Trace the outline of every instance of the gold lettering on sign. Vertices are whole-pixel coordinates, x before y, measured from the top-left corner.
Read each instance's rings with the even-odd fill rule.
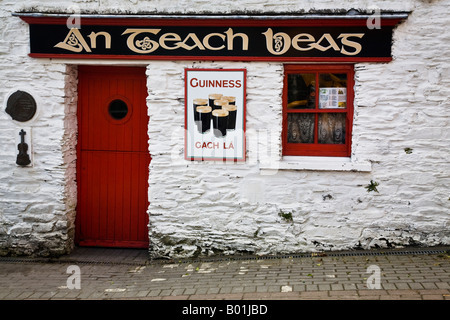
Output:
[[[345,54],[346,55],[357,55],[362,49],[362,47],[360,43],[353,41],[348,40],[349,37],[353,37],[362,38],[364,35],[364,33],[356,33],[352,34],[339,34],[338,39],[342,38],[341,43],[342,41],[343,47],[342,45],[341,53]],[[355,51],[351,52],[347,51],[345,48],[346,45],[355,49]]]
[[[216,36],[214,37],[219,37],[223,40],[225,40],[226,36],[222,34],[216,33],[210,33],[212,34],[208,34],[203,40],[204,46],[209,50],[221,50],[225,48],[225,45],[222,45],[218,47],[213,47],[209,44],[209,40],[210,38]]]
[[[183,42],[181,42],[177,43],[179,47],[181,47],[187,50],[191,50],[197,47],[201,50],[205,50],[205,48],[200,41],[195,33],[189,33],[186,37]],[[185,43],[190,39],[194,42],[194,45],[189,46]]]
[[[98,35],[104,36],[105,40],[105,47],[106,49],[110,49],[111,47],[111,36],[109,33],[105,32],[100,32],[96,33],[92,32],[88,36],[90,39],[91,44],[91,48],[96,48],[96,40]]]
[[[225,32],[224,32],[227,36],[227,50],[233,50],[234,38],[239,37],[242,39],[242,50],[247,51],[248,49],[249,39],[247,35],[243,33],[240,33],[234,34],[232,28],[230,28]]]
[[[87,52],[91,52],[90,48],[78,29],[74,28],[72,28],[69,32],[64,40],[65,41],[60,42],[54,46],[60,48],[68,50],[74,52],[80,52],[84,49]]]
[[[178,34],[174,33],[166,33],[161,36],[159,40],[161,47],[167,50],[172,50],[177,49],[179,48],[178,43],[180,40],[181,42],[181,38]],[[167,46],[169,45],[165,43],[168,42],[175,42],[173,41],[177,41],[175,46]]]
[[[128,48],[137,53],[147,54],[155,51],[160,47],[166,50],[171,50],[182,49],[190,51],[197,48],[199,50],[214,50],[214,51],[227,49],[228,51],[233,50],[234,42],[235,38],[242,38],[242,50],[248,50],[249,39],[247,35],[243,33],[238,33],[234,34],[232,28],[229,28],[224,34],[218,33],[211,33],[206,35],[203,39],[199,39],[196,33],[188,33],[183,39],[178,33],[165,33],[160,36],[159,39],[152,40],[148,35],[139,40],[139,36],[146,33],[156,35],[162,30],[160,29],[126,29],[121,35],[125,35],[129,34],[127,41]],[[212,38],[219,38],[220,40],[213,41]]]
[[[291,40],[289,36],[285,33],[279,32],[274,35],[272,29],[270,28],[265,32],[262,34],[265,35],[266,39],[266,46],[268,51],[272,54],[276,55],[280,55],[286,53],[289,49],[291,45]],[[274,41],[275,42],[275,46],[273,46]]]
[[[232,27],[222,33],[213,32],[205,35],[202,39],[195,33],[189,33],[183,37],[176,33],[171,32],[160,34],[162,29],[128,28],[121,35],[128,35],[126,42],[129,49],[135,53],[144,54],[148,54],[155,51],[160,47],[165,50],[170,50],[183,49],[189,51],[195,49],[216,51],[221,50],[234,51],[236,38],[242,46],[240,50],[247,51],[249,46],[249,37],[244,33],[234,33]],[[314,35],[306,33],[300,33],[292,37],[288,34],[284,32],[278,32],[274,34],[273,29],[269,28],[261,34],[265,36],[267,51],[273,55],[282,55],[288,52],[292,48],[298,51],[302,51],[317,50],[323,52],[331,50],[338,51],[343,55],[350,56],[358,55],[363,49],[362,44],[357,41],[365,35],[364,33],[342,33],[337,36],[333,36],[329,33],[323,33],[317,41]],[[103,37],[105,49],[111,49],[112,37],[107,31],[92,32],[87,36],[90,41],[90,47],[78,28],[71,28],[64,40],[56,44],[55,47],[74,52],[79,53],[84,50],[89,53],[97,47],[97,39],[99,36]]]
[[[297,35],[292,39],[292,45],[296,50],[303,51],[307,51],[312,49],[312,47],[313,46],[309,45],[306,47],[302,47],[298,44],[301,43],[308,43],[315,42],[315,38],[311,35],[306,33],[302,33]]]
[[[162,30],[160,29],[137,29],[131,28],[133,29],[126,29],[121,35],[130,34],[127,40],[127,44],[128,48],[134,52],[139,53],[150,53],[156,50],[159,46],[158,42],[152,40],[147,36],[140,40],[135,40],[136,36],[140,35],[142,33],[148,33],[156,35]]]
[[[336,51],[340,51],[341,54],[348,55],[356,55],[362,51],[362,45],[358,42],[349,40],[350,37],[355,37],[360,39],[366,34],[362,33],[343,33],[338,36],[337,39],[341,39],[341,48],[330,33],[324,33],[317,42],[313,35],[305,33],[301,33],[294,36],[292,40],[288,34],[280,32],[273,34],[273,29],[269,28],[266,32],[262,33],[266,38],[266,47],[269,52],[274,55],[281,55],[285,53],[292,47],[299,51],[307,51],[315,49],[323,52],[332,49]],[[353,51],[349,51],[346,47],[353,48]],[[328,45],[324,46],[327,41]]]
[[[332,37],[329,33],[325,33],[327,34],[323,34],[322,36],[316,43],[310,44],[311,47],[317,49],[321,51],[326,51],[331,48],[332,48],[336,51],[337,51],[341,50]],[[325,39],[327,41],[329,45],[326,47],[325,47],[319,44]]]

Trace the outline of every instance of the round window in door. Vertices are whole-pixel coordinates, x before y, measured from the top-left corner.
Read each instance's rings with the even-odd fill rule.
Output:
[[[111,101],[109,105],[108,111],[111,117],[116,120],[121,120],[127,116],[128,112],[128,107],[126,103],[122,100],[118,99],[114,99],[116,100]]]
[[[123,124],[129,120],[132,112],[132,107],[130,102],[124,97],[112,97],[107,104],[106,112],[106,116],[108,120],[112,123],[117,124]]]

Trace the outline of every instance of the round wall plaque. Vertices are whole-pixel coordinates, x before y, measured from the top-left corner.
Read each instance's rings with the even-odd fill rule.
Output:
[[[13,120],[24,122],[28,121],[32,119],[36,112],[36,103],[33,97],[29,93],[22,91],[16,91],[8,98],[6,110],[5,111],[11,116]]]

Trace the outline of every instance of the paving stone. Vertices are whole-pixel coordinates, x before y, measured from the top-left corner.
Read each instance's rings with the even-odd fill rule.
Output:
[[[444,300],[444,299],[443,295],[423,295],[422,298],[424,300]]]
[[[450,289],[450,282],[436,282],[435,285],[440,289]]]
[[[422,289],[424,288],[422,284],[420,283],[410,283],[408,284],[411,289]]]
[[[149,263],[133,266],[121,264],[120,259],[124,259],[119,252],[117,257],[108,257],[110,261],[119,260],[112,264],[102,263],[80,264],[82,290],[71,290],[65,287],[69,275],[66,272],[68,266],[77,262],[52,264],[31,262],[13,263],[0,259],[0,299],[180,299],[266,299],[375,299],[390,300],[417,299],[450,300],[450,259],[437,257],[437,255],[378,256],[368,258],[363,256],[308,258],[278,259],[218,262],[180,264]],[[381,289],[368,289],[366,281],[370,275],[366,268],[373,263],[381,268]],[[282,292],[283,285],[291,287],[292,291]],[[105,289],[125,289],[119,292],[106,292]],[[207,273],[195,272],[197,266]]]

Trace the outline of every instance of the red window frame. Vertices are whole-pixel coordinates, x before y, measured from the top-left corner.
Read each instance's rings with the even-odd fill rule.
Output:
[[[351,154],[351,143],[353,119],[354,81],[354,66],[349,64],[335,64],[299,65],[285,65],[283,96],[283,126],[282,130],[283,156],[320,156],[343,157],[349,157]],[[315,86],[315,109],[288,109],[288,74],[299,74],[301,73],[315,73],[316,84],[319,84],[319,73],[334,73],[347,74],[347,104],[345,109],[319,109],[318,105],[319,89],[319,85]],[[346,113],[345,129],[345,144],[318,144],[318,119],[320,113]],[[287,139],[288,131],[288,113],[310,113],[315,114],[314,137],[314,143],[288,143]]]

